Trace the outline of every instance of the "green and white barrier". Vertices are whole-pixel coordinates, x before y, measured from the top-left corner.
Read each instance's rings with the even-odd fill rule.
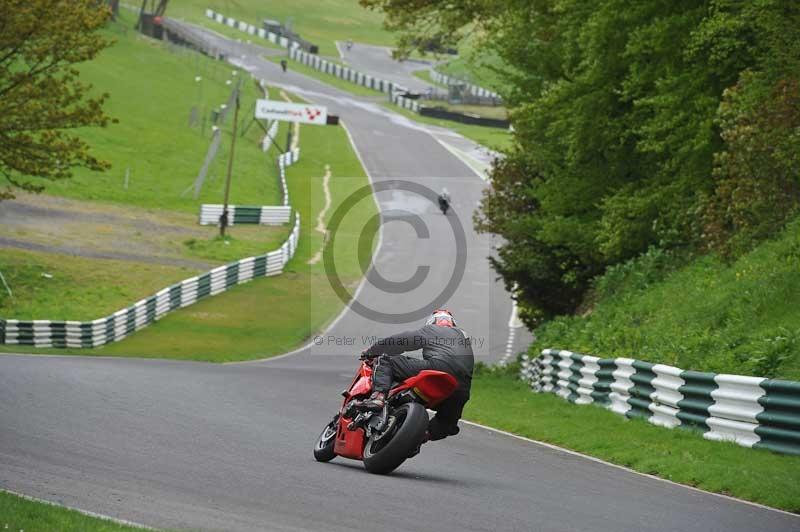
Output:
[[[401,107],[412,111],[418,113],[419,111],[419,105],[417,101],[412,99],[401,96],[399,93],[394,93],[392,96],[392,103],[393,103]]]
[[[313,69],[333,76],[348,82],[380,92],[391,95],[399,91],[407,92],[407,89],[392,82],[363,73],[342,65],[323,59],[317,55],[308,53],[298,48],[293,48],[289,50],[289,57],[294,60]]]
[[[258,28],[252,25],[226,16],[211,9],[206,9],[205,13],[208,18],[220,23],[241,31],[253,36],[257,36],[279,46],[286,48],[294,48],[300,46],[300,43],[288,39],[273,32],[269,32],[262,28]]]
[[[252,206],[228,205],[228,226],[248,224],[271,225],[282,225],[290,222],[291,214],[291,206]],[[223,213],[223,204],[202,204],[201,209],[199,223],[201,225],[219,225],[220,219]]]
[[[704,439],[720,441],[731,441],[746,447],[766,448],[779,453],[800,455],[800,382],[693,371],[626,358],[604,359],[556,349],[545,349],[539,357],[531,359],[525,354],[522,361],[521,378],[537,392],[551,392],[577,404],[595,403],[626,417],[644,418],[650,423],[668,428],[689,428],[702,431]]]
[[[280,181],[283,194],[283,205],[286,206],[290,205],[288,189],[286,181],[286,168],[297,162],[300,156],[300,149],[299,147],[279,155],[277,161]]]

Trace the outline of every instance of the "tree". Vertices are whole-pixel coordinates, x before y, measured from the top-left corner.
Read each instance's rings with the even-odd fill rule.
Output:
[[[53,180],[71,177],[73,168],[80,167],[102,170],[109,166],[107,162],[97,159],[89,153],[89,147],[72,129],[90,126],[106,126],[111,120],[102,109],[108,94],[92,95],[91,85],[81,82],[75,64],[92,59],[112,42],[97,32],[111,16],[109,7],[96,0],[0,0],[0,141],[0,171],[13,187],[35,192],[43,190],[40,179]],[[0,199],[13,197],[10,188],[0,192]]]
[[[501,235],[505,241],[492,263],[509,287],[516,286],[520,308],[529,325],[545,316],[576,310],[596,276],[612,265],[627,261],[652,248],[702,250],[745,234],[747,243],[775,234],[800,206],[798,179],[798,114],[800,3],[781,0],[655,0],[644,2],[612,0],[361,0],[362,5],[385,10],[388,27],[402,32],[401,45],[410,50],[427,31],[451,45],[469,31],[483,38],[483,46],[504,60],[502,93],[514,127],[513,145],[493,168],[491,189],[487,190],[476,220],[476,229]]]

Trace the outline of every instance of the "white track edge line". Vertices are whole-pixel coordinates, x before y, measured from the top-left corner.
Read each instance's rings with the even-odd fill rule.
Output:
[[[746,500],[731,496],[714,492],[691,486],[646,473],[640,472],[622,465],[612,463],[599,458],[588,455],[545,442],[522,436],[506,431],[463,419],[459,420],[466,424],[530,443],[575,456],[610,467],[626,471],[641,476],[673,485],[679,487],[725,499],[731,501],[744,504],[771,511],[791,516],[796,518],[800,518],[800,514],[794,513],[755,502]]]
[[[121,519],[71,506],[61,504],[51,501],[27,495],[11,490],[4,488],[0,488],[0,491],[19,497],[26,500],[64,509],[71,510],[86,516],[103,520],[126,526],[142,528],[148,530],[156,530],[158,529],[146,525],[128,520]]]

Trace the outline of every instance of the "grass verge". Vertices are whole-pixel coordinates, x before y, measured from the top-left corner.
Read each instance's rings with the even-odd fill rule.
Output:
[[[9,531],[43,532],[77,530],[88,532],[129,532],[147,530],[138,527],[119,524],[109,520],[85,515],[77,511],[56,505],[35,501],[0,490],[0,526]]]
[[[469,420],[583,453],[648,474],[652,474],[676,482],[794,512],[800,512],[800,457],[780,455],[764,450],[743,448],[734,444],[704,440],[699,433],[679,429],[669,430],[651,425],[643,420],[630,420],[599,407],[573,405],[554,395],[534,393],[513,376],[484,371],[475,377],[464,417]]]
[[[450,129],[488,148],[498,151],[510,147],[512,140],[511,133],[505,129],[464,124],[452,121],[423,116],[399,107],[393,104],[385,104],[386,107],[410,119],[421,123],[428,124]]]
[[[507,112],[505,107],[501,106],[486,106],[478,105],[456,104],[451,104],[445,101],[439,101],[435,100],[426,102],[425,107],[439,107],[448,111],[475,115],[486,118],[500,119],[502,120],[507,119]],[[496,130],[501,128],[492,128]]]

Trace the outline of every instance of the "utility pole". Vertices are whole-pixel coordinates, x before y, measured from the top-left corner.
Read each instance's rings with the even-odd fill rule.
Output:
[[[231,147],[227,169],[227,174],[224,197],[223,212],[220,221],[220,236],[224,238],[229,219],[228,209],[229,193],[230,187],[235,144],[237,135],[238,114],[240,106],[239,95],[239,88],[237,85],[236,94]]]

